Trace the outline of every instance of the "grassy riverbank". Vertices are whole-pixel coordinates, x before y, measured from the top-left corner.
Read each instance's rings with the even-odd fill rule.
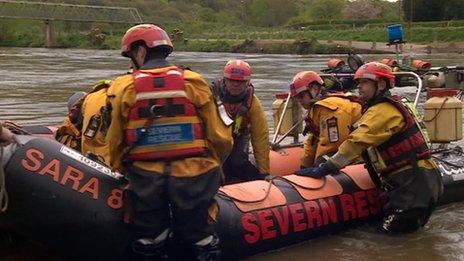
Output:
[[[301,29],[287,28],[273,28],[242,27],[234,26],[227,27],[217,24],[202,24],[188,25],[170,24],[165,27],[171,33],[176,27],[183,30],[182,34],[174,36],[176,50],[185,51],[218,52],[263,53],[300,54],[339,53],[344,53],[348,52],[348,47],[334,44],[327,44],[326,41],[350,41],[385,42],[387,37],[386,29],[381,27],[352,29],[314,30],[306,28]],[[94,24],[84,26],[84,31],[81,23],[54,22],[56,47],[71,48],[119,49],[120,39],[126,27],[125,25]],[[45,32],[43,23],[30,21],[0,20],[0,46],[31,47],[44,47]],[[405,29],[405,37],[413,40],[407,42],[431,45],[435,43],[444,43],[451,44],[464,42],[464,30],[460,27],[422,27],[418,27],[409,31]],[[324,39],[324,44],[320,42]],[[352,46],[355,50],[357,46]]]

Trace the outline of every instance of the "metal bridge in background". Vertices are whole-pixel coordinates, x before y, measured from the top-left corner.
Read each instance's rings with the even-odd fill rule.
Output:
[[[85,5],[78,5],[57,3],[35,2],[20,1],[4,0],[0,0],[0,18],[39,20],[43,20],[47,28],[46,33],[46,47],[52,47],[54,42],[53,36],[52,21],[64,21],[87,22],[98,22],[113,23],[134,24],[141,23],[142,19],[137,9],[136,8],[122,7],[97,6]]]

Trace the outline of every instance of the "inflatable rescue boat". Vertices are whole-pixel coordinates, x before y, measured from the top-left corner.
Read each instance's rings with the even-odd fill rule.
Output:
[[[35,135],[19,136],[22,146],[11,145],[3,149],[3,161],[5,165],[5,186],[8,192],[9,204],[7,211],[0,215],[0,228],[19,234],[50,247],[66,257],[79,259],[122,260],[130,238],[128,227],[123,221],[123,209],[122,192],[126,182],[123,176],[67,147],[50,139],[37,136],[52,137],[53,129],[38,126],[25,128]],[[363,165],[348,166],[339,173],[320,180],[292,175],[299,166],[299,159],[304,151],[300,145],[277,148],[271,152],[271,179],[239,183],[222,187],[216,197],[220,210],[215,231],[221,239],[223,257],[227,259],[241,258],[262,252],[277,249],[315,237],[339,231],[374,220],[381,215],[381,202],[373,182]],[[461,150],[446,150],[437,155],[445,186],[445,193],[440,204],[464,200],[464,168],[459,165],[464,157]]]

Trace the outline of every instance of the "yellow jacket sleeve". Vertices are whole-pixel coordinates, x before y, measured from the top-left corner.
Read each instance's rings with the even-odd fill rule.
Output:
[[[111,115],[111,123],[108,129],[108,133],[106,139],[109,147],[110,161],[110,166],[119,171],[123,171],[122,160],[124,149],[124,133],[128,120],[130,109],[135,101],[135,92],[133,88],[133,82],[132,75],[126,75],[117,78],[109,88],[107,94],[109,101],[110,101],[112,110]]]
[[[61,126],[58,128],[56,136],[57,141],[67,146],[76,150],[80,149],[79,148],[79,138],[81,137],[81,133],[70,120],[69,117],[66,117],[63,122]]]
[[[269,155],[270,148],[269,137],[269,131],[264,109],[261,103],[255,95],[253,98],[252,105],[249,111],[250,122],[250,126],[251,142],[255,159],[259,172],[263,174],[268,174],[270,170]]]
[[[232,131],[230,127],[224,125],[218,113],[211,90],[206,82],[200,74],[187,70],[184,73],[184,78],[186,82],[186,90],[188,97],[191,97],[192,101],[195,105],[197,107],[198,115],[204,122],[206,137],[211,152],[214,157],[219,160],[224,158],[231,153],[233,144]]]
[[[317,146],[313,145],[313,139],[315,139],[314,135],[312,134],[308,134],[308,136],[305,142],[304,143],[304,154],[302,158],[301,159],[301,165],[305,167],[312,167],[314,163],[315,155],[316,151],[316,147]]]
[[[369,108],[362,116],[358,122],[357,127],[354,131],[350,133],[347,140],[341,144],[337,153],[330,159],[337,167],[341,168],[355,161],[358,156],[369,147],[375,147],[383,143],[389,139],[395,134],[401,131],[405,124],[404,119],[400,112],[393,105],[386,102],[382,102]]]

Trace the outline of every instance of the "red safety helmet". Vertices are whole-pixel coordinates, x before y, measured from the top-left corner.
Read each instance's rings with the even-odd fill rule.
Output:
[[[294,97],[300,93],[308,90],[311,83],[315,82],[322,86],[324,85],[324,81],[323,80],[316,72],[312,71],[304,71],[297,73],[292,80],[291,84],[290,85],[290,91],[291,97]]]
[[[232,60],[228,61],[224,68],[223,75],[224,78],[226,78],[234,80],[246,81],[250,80],[251,74],[251,69],[250,65],[246,62],[242,60]]]
[[[171,53],[173,49],[173,45],[167,33],[161,28],[152,24],[141,24],[132,27],[126,32],[122,39],[121,46],[121,52],[122,56],[128,57],[128,54],[131,49],[131,45],[135,42],[140,41],[144,41],[144,42],[148,48],[161,47],[165,47],[168,53],[167,54]]]
[[[337,69],[345,64],[345,62],[344,61],[340,59],[333,58],[328,61],[327,65],[329,69]]]
[[[398,64],[397,60],[389,58],[385,58],[381,60],[380,61],[380,62],[387,65],[391,67],[397,67],[399,66],[399,62]]]
[[[389,81],[390,85],[390,87],[393,87],[395,83],[395,75],[394,75],[391,67],[382,63],[378,62],[370,62],[361,66],[356,72],[354,76],[355,81],[356,80],[363,79],[369,79],[378,82],[381,78],[385,78]]]

